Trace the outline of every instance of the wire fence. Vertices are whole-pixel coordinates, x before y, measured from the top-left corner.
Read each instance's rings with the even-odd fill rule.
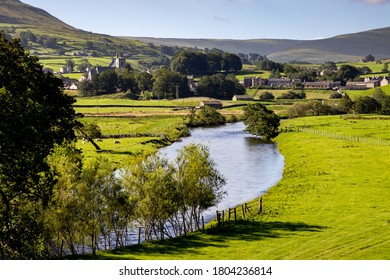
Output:
[[[326,131],[322,130],[318,130],[310,128],[304,127],[298,127],[292,128],[291,127],[284,129],[283,132],[298,132],[309,133],[324,137],[341,140],[353,142],[358,143],[365,143],[375,145],[380,145],[389,146],[390,144],[390,140],[382,138],[375,137],[359,136],[353,135],[349,135],[333,132]]]

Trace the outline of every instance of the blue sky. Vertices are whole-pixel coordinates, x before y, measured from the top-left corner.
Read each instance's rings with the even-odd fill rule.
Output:
[[[20,0],[25,3],[44,9],[56,17],[77,28],[98,33],[113,35],[176,38],[250,39],[269,38],[280,39],[310,39],[327,38],[341,34],[352,33],[390,26],[390,0],[109,0],[68,0],[64,1],[52,0]]]

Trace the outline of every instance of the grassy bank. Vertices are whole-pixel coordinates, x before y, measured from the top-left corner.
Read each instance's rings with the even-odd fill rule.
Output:
[[[141,246],[134,246],[116,252],[110,251],[100,252],[97,258],[108,259],[330,259],[390,259],[390,211],[388,206],[390,194],[389,158],[390,146],[343,140],[330,136],[323,136],[307,132],[295,132],[282,133],[277,139],[281,153],[285,156],[285,169],[283,179],[263,196],[263,213],[257,214],[258,200],[247,203],[252,214],[244,220],[228,226],[223,230],[209,229],[207,234],[196,233],[185,238],[148,243]],[[390,139],[390,135],[386,129],[390,120],[373,118],[354,119],[343,119],[338,116],[291,119],[282,124],[292,127],[301,126],[309,126],[313,129],[380,138]]]

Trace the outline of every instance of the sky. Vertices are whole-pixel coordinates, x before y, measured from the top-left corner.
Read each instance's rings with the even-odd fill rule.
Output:
[[[390,26],[390,0],[109,0],[20,0],[25,3],[45,10],[54,16],[74,27],[87,31],[117,36],[153,37],[168,38],[204,38],[227,39],[292,39],[307,40],[327,38],[343,34],[353,33]]]

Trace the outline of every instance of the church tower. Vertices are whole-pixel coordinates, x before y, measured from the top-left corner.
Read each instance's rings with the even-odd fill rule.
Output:
[[[115,67],[118,68],[122,68],[126,66],[126,59],[122,57],[119,57],[119,54],[117,54],[115,60]]]

